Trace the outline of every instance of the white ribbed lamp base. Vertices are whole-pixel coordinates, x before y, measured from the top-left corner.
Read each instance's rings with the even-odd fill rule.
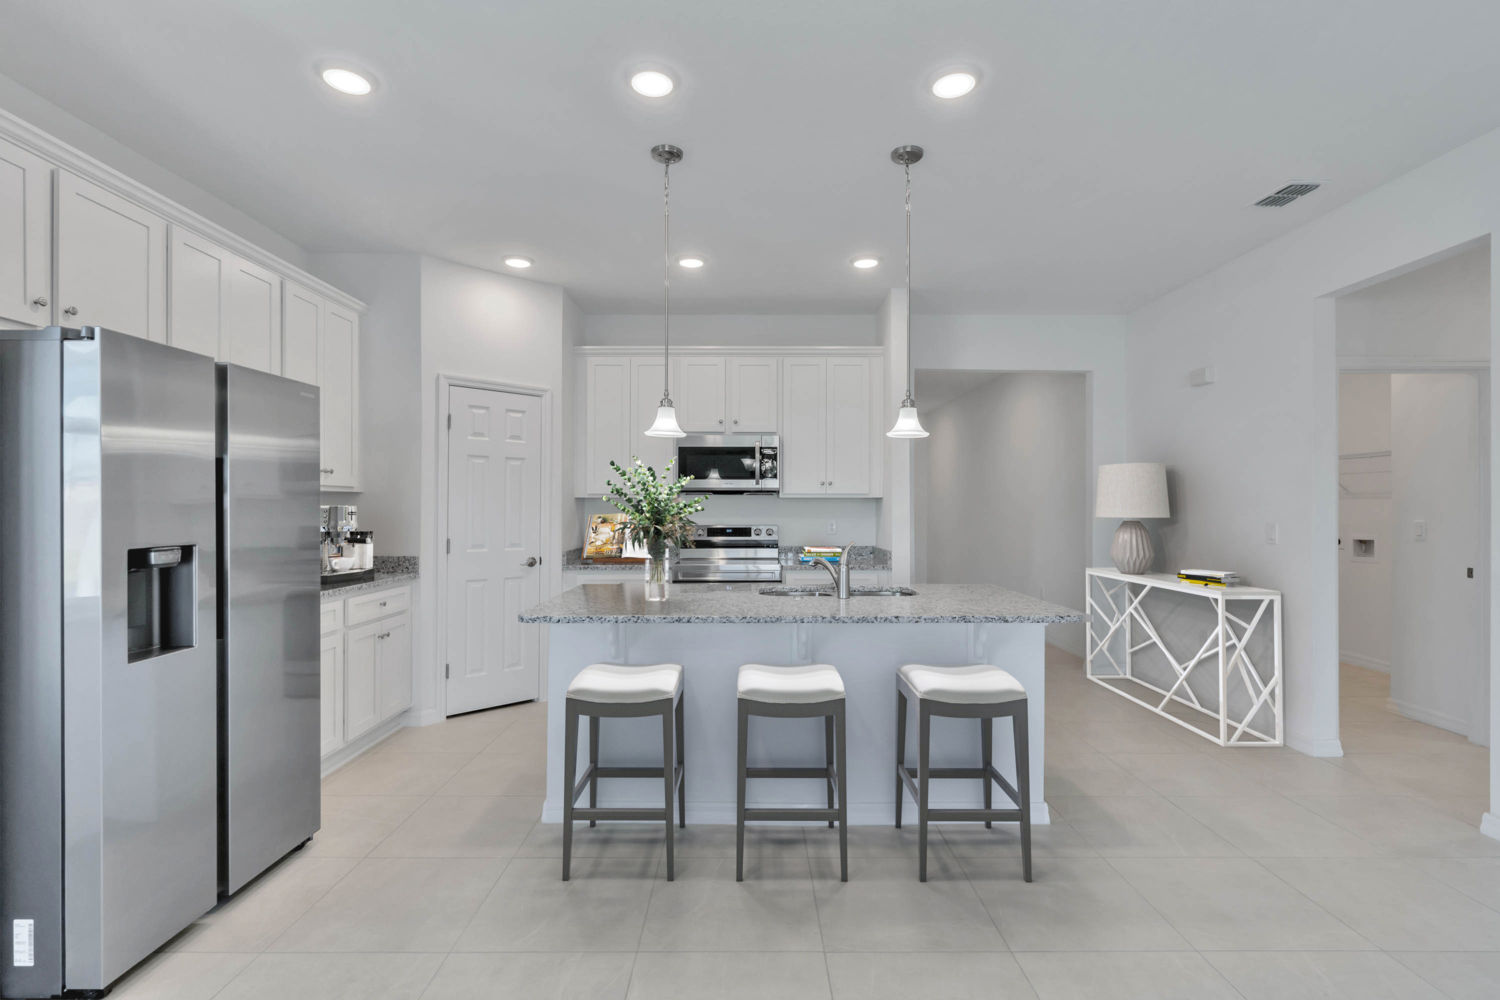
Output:
[[[1137,520],[1126,520],[1120,524],[1113,538],[1110,554],[1116,568],[1123,573],[1138,575],[1148,573],[1154,564],[1154,550],[1150,535],[1143,523]]]

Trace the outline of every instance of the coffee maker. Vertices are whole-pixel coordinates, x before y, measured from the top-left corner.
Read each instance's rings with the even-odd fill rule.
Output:
[[[321,506],[321,540],[322,582],[340,584],[366,581],[374,578],[374,559],[373,532],[359,529],[357,507],[350,505]]]

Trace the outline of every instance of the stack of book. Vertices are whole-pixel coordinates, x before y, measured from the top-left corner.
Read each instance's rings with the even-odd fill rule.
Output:
[[[839,547],[821,546],[804,546],[800,556],[800,562],[807,563],[812,563],[821,558],[837,564],[841,551]]]
[[[1238,575],[1232,571],[1227,571],[1196,569],[1184,569],[1179,571],[1178,577],[1180,581],[1197,585],[1213,587],[1230,587],[1238,585],[1240,581]]]

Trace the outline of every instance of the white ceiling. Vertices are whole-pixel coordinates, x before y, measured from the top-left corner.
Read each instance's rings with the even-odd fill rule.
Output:
[[[1500,4],[1490,0],[1051,0],[927,0],[898,4],[883,0],[549,0],[129,0],[3,0],[0,67],[15,80],[311,249],[414,250],[492,269],[509,252],[536,257],[530,277],[564,284],[590,313],[660,308],[660,169],[646,151],[663,140],[686,147],[686,161],[673,172],[676,247],[706,256],[709,266],[676,282],[682,309],[700,312],[872,312],[888,287],[901,283],[901,172],[887,157],[898,143],[924,144],[929,158],[914,168],[917,308],[931,311],[1107,313],[1127,310],[1500,124]],[[345,56],[376,73],[382,86],[363,102],[337,97],[314,78],[314,65],[328,56]],[[960,102],[938,102],[925,87],[936,71],[960,62],[980,69],[980,89]],[[675,73],[679,91],[655,103],[628,92],[626,76],[648,63]],[[1294,178],[1327,181],[1326,188],[1286,209],[1250,209],[1249,203]],[[887,262],[874,272],[853,272],[848,257],[873,250]]]

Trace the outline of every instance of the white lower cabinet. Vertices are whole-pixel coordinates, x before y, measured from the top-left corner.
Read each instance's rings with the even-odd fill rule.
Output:
[[[322,755],[326,758],[411,707],[413,657],[410,586],[325,603],[323,611],[322,662]],[[337,607],[338,615],[328,613]]]

